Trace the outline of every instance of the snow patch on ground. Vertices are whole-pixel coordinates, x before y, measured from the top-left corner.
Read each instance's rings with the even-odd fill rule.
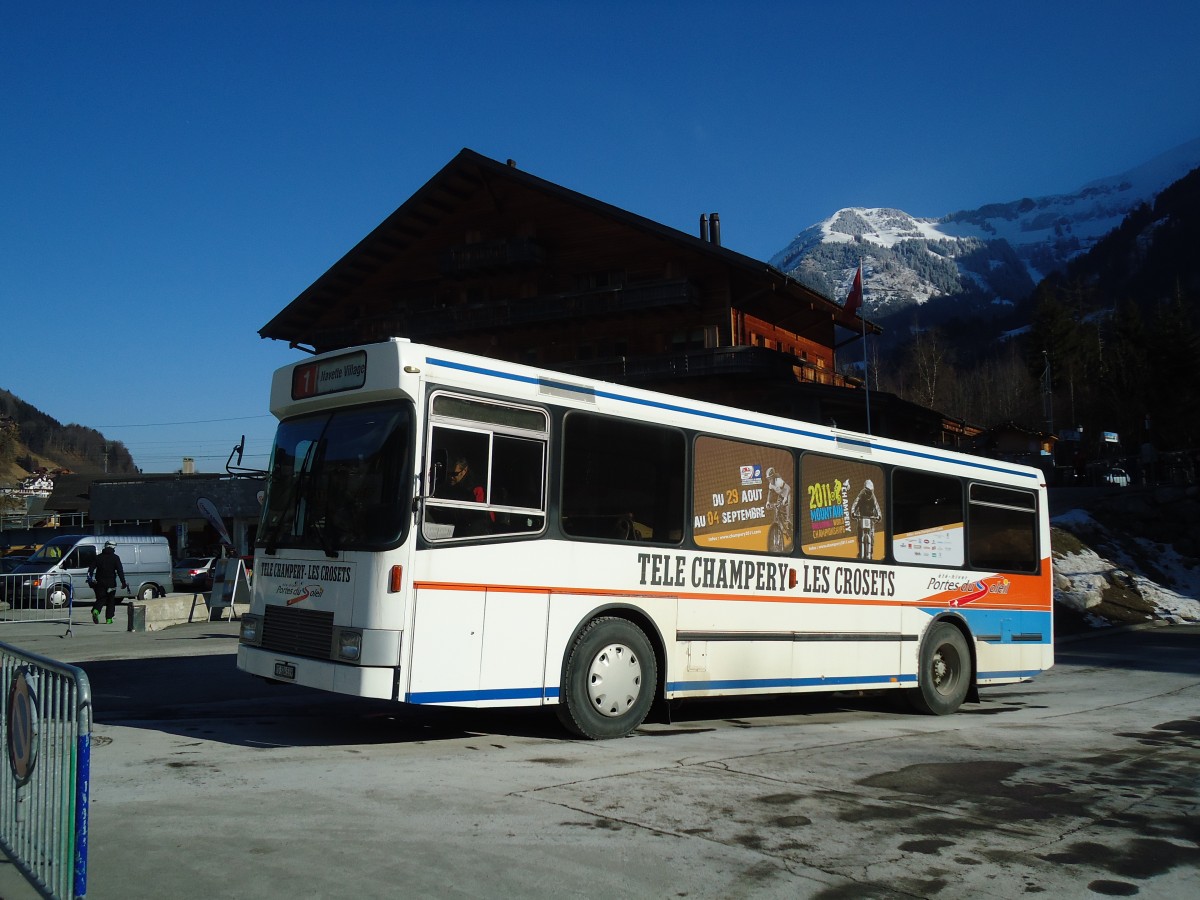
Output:
[[[1105,546],[1114,550],[1112,559],[1105,558],[1086,546],[1076,552],[1053,554],[1055,600],[1083,613],[1101,604],[1105,589],[1112,585],[1119,585],[1133,591],[1156,608],[1153,617],[1171,621],[1200,622],[1200,569],[1188,566],[1173,548],[1140,538],[1125,538],[1135,546],[1123,548],[1104,527],[1083,510],[1074,509],[1052,519],[1052,525],[1088,541],[1098,536],[1104,538]],[[1170,582],[1170,587],[1139,571],[1137,558],[1153,559],[1159,579]],[[1103,625],[1111,624],[1095,617],[1092,624]]]
[[[1055,557],[1053,564],[1055,576],[1055,599],[1081,612],[1101,604],[1103,590],[1109,585],[1108,576],[1117,569],[1088,548],[1081,552]]]

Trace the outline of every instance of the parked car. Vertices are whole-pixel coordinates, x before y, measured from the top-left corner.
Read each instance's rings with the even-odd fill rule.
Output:
[[[214,557],[192,557],[178,560],[172,568],[172,578],[174,589],[178,591],[196,591],[205,592],[211,590],[213,581],[213,571]]]
[[[27,561],[28,557],[22,556],[11,555],[0,557],[0,574],[7,574],[14,571],[17,567]]]
[[[1129,486],[1131,479],[1128,473],[1125,469],[1115,466],[1106,470],[1103,474],[1103,479],[1106,483],[1117,486],[1124,487]]]

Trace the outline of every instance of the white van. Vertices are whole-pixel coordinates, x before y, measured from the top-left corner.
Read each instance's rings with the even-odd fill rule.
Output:
[[[36,601],[37,606],[60,607],[66,604],[69,595],[76,601],[95,600],[94,592],[87,582],[87,573],[107,542],[114,542],[132,596],[144,601],[165,595],[172,584],[172,563],[167,539],[161,536],[85,535],[58,535],[48,541],[12,574],[14,578],[20,574],[20,592],[27,601]],[[118,584],[118,598],[123,593]]]

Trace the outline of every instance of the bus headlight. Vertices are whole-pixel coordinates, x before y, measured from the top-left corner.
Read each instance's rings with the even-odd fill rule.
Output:
[[[361,658],[362,642],[362,636],[361,632],[343,630],[338,633],[337,658],[349,661],[357,661]]]
[[[256,645],[261,642],[261,617],[256,615],[244,614],[241,619],[240,630],[239,634],[241,643]]]

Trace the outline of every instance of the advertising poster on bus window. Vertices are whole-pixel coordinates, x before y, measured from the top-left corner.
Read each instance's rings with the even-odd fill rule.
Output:
[[[893,539],[893,554],[897,562],[923,564],[962,565],[964,558],[964,537],[962,517],[960,512],[955,522],[896,535]]]
[[[884,472],[878,466],[842,459],[808,454],[802,459],[800,511],[801,545],[804,553],[852,559],[881,560],[885,556],[883,511],[886,507]]]
[[[695,544],[705,548],[780,553],[790,552],[793,546],[793,492],[794,466],[792,454],[783,449],[710,437],[701,437],[696,442],[693,504]]]

